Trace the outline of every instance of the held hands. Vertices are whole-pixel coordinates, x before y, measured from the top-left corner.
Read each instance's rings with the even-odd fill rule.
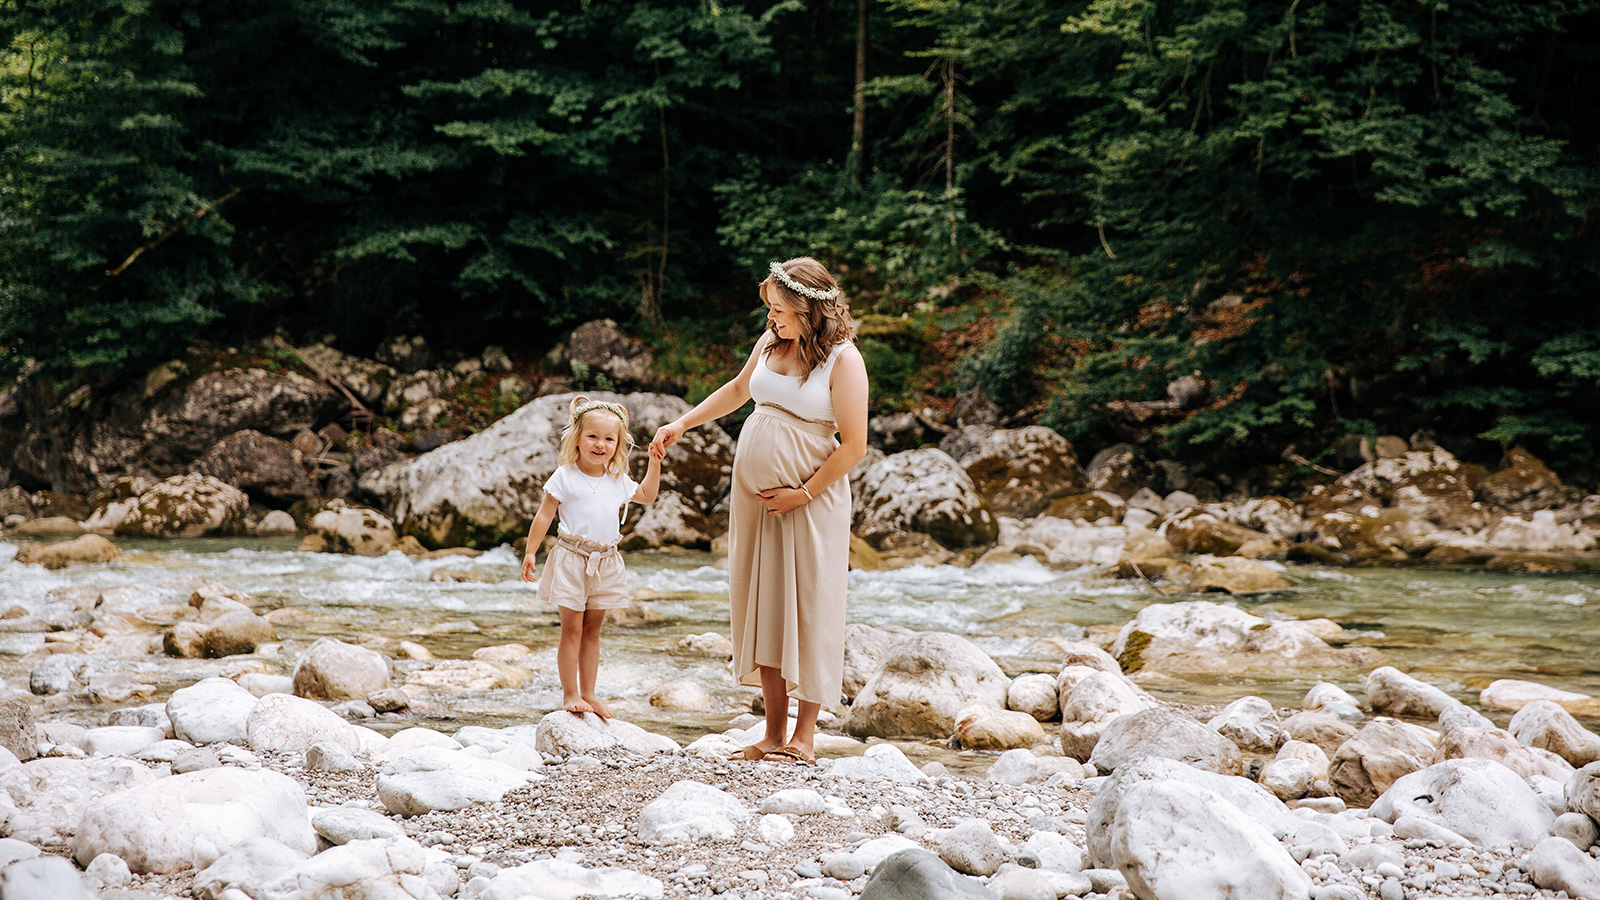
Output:
[[[810,499],[806,493],[799,488],[780,486],[755,493],[758,498],[766,508],[769,515],[783,514],[798,508],[806,503]]]
[[[661,426],[657,431],[650,445],[650,456],[655,459],[663,459],[668,448],[682,437],[686,429],[676,421]]]

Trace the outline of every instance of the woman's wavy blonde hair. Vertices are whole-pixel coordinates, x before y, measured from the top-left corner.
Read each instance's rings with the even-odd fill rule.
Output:
[[[831,299],[821,300],[806,297],[788,288],[774,275],[769,275],[760,285],[774,292],[763,297],[775,296],[796,314],[802,335],[793,341],[785,341],[768,325],[773,337],[769,349],[790,350],[784,345],[793,343],[795,355],[800,365],[802,385],[813,370],[825,361],[836,345],[855,338],[855,326],[843,293]],[[821,263],[809,256],[789,259],[781,264],[785,272],[798,283],[822,291],[833,291],[839,286]]]
[[[628,415],[625,407],[615,403],[591,400],[580,394],[571,401],[569,419],[562,431],[558,465],[564,466],[576,464],[578,456],[577,441],[587,419],[596,415],[609,415],[618,421],[619,438],[617,448],[606,469],[607,473],[615,478],[627,474],[629,460],[635,448],[635,443],[629,428]]]

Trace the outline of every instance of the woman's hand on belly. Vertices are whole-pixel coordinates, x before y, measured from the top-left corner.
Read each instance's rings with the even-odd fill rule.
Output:
[[[780,486],[756,492],[756,496],[767,510],[768,514],[776,515],[786,513],[798,508],[808,502],[809,498],[805,492],[797,488],[786,486]]]

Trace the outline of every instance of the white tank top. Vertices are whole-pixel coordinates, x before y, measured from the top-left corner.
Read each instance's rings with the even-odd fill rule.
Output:
[[[769,369],[767,358],[771,347],[761,353],[749,385],[751,396],[758,403],[772,403],[802,418],[832,423],[836,420],[830,385],[831,371],[841,352],[850,345],[847,341],[836,344],[825,360],[814,368],[802,385],[800,376],[783,375]]]

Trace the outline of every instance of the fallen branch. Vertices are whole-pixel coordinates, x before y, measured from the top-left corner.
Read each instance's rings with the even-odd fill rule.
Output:
[[[121,274],[143,253],[157,247],[186,227],[204,216],[239,193],[245,187],[241,185],[234,188],[218,199],[202,207],[171,226],[158,237],[134,250],[119,266],[107,272],[108,276],[115,277]]]

